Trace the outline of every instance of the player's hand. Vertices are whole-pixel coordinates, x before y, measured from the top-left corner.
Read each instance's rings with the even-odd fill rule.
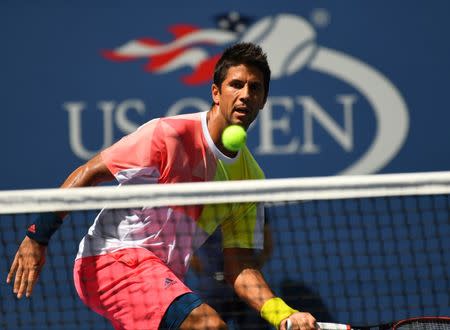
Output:
[[[32,294],[33,288],[37,280],[45,261],[47,247],[41,245],[28,237],[25,237],[20,246],[16,254],[7,277],[7,283],[11,283],[11,282],[15,275],[13,290],[16,295],[19,300],[24,294],[28,297]]]
[[[298,312],[293,314],[292,314],[289,318],[282,321],[280,325],[280,330],[289,330],[286,328],[287,324],[287,320],[289,319],[291,323],[291,327],[290,330],[315,330],[316,328],[316,320],[310,313]]]

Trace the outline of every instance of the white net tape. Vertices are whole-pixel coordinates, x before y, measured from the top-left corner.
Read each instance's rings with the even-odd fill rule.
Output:
[[[375,197],[391,196],[426,195],[446,194],[450,193],[450,172],[426,172],[420,173],[385,174],[371,175],[304,178],[272,179],[249,181],[191,183],[156,185],[134,185],[115,187],[95,187],[63,189],[40,189],[0,191],[0,214],[98,209],[105,208],[129,208],[143,206],[152,207],[172,205],[198,205],[218,203],[231,203],[252,201],[257,202],[268,202],[314,200]]]

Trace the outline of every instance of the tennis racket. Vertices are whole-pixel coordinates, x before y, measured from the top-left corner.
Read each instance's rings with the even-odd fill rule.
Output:
[[[317,323],[318,328],[325,330],[450,330],[450,317],[415,317],[389,323],[376,325],[372,326],[356,326],[345,324],[318,322]],[[291,330],[292,324],[288,318],[286,325],[286,330]]]

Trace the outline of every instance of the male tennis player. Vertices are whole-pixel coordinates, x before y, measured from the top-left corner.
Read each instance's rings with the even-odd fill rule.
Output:
[[[220,225],[222,232],[225,275],[239,297],[259,312],[264,319],[277,328],[284,330],[289,317],[294,329],[314,330],[315,320],[311,314],[294,310],[272,292],[253,260],[254,250],[263,248],[263,207],[254,203],[242,203],[216,209],[210,206],[181,208],[176,206],[115,211],[105,209],[100,212],[80,245],[74,268],[75,287],[83,302],[93,310],[107,318],[116,329],[225,329],[226,325],[215,310],[205,303],[182,282],[193,252]],[[220,180],[264,179],[262,171],[246,147],[236,153],[225,149],[221,142],[221,133],[229,124],[239,124],[247,130],[267,101],[270,78],[270,69],[265,55],[259,46],[249,43],[239,43],[227,49],[216,65],[212,87],[212,105],[210,111],[151,120],[132,133],[105,150],[69,175],[61,188],[90,186],[115,179],[121,184],[194,182]],[[61,224],[64,214],[49,214],[41,215],[28,229],[27,235],[19,247],[7,278],[9,283],[15,275],[14,290],[18,297],[30,296],[45,260],[46,248],[51,236]]]

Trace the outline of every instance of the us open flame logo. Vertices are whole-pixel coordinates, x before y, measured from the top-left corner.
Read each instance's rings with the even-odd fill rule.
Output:
[[[352,164],[340,172],[340,174],[363,174],[375,172],[383,167],[398,153],[405,141],[409,127],[409,117],[406,105],[398,90],[388,79],[375,69],[355,58],[341,52],[317,45],[316,40],[316,32],[311,24],[301,17],[291,14],[280,14],[260,19],[254,23],[244,26],[234,25],[232,29],[203,29],[188,25],[177,25],[169,28],[175,39],[167,43],[148,38],[132,40],[115,49],[102,52],[105,58],[115,61],[129,61],[145,58],[149,60],[143,69],[152,74],[163,74],[187,67],[193,68],[190,73],[181,77],[182,83],[193,86],[210,82],[214,66],[221,53],[211,54],[207,46],[213,45],[224,48],[230,44],[241,41],[248,41],[260,44],[269,57],[273,80],[281,79],[297,74],[304,68],[333,77],[351,86],[363,96],[373,109],[376,121],[375,136],[367,150]]]

